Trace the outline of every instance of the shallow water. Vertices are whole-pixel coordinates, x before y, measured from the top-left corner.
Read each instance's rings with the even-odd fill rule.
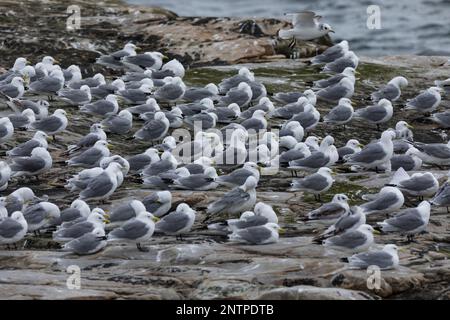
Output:
[[[186,1],[178,0],[128,0],[129,3],[163,7],[173,11],[182,16],[224,16],[247,17],[267,17],[282,18],[284,13],[305,10],[312,10],[324,17],[323,21],[330,24],[336,32],[332,37],[337,41],[343,39],[349,40],[352,49],[361,55],[369,55],[373,56],[399,54],[444,55],[450,55],[450,24],[447,20],[450,16],[450,0],[398,0],[394,1],[372,0],[353,1],[315,0],[229,0],[225,1],[193,0]],[[381,29],[371,31],[367,26],[367,9],[369,5],[378,5],[380,9],[380,15]]]

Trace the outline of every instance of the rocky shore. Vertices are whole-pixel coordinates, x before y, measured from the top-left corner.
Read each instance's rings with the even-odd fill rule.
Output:
[[[14,251],[0,250],[0,299],[7,299],[343,299],[450,299],[450,219],[445,208],[433,209],[427,233],[419,236],[416,242],[406,244],[400,235],[376,236],[377,244],[396,243],[405,248],[400,254],[400,269],[382,272],[381,288],[373,291],[367,287],[367,271],[346,270],[340,255],[329,255],[322,246],[310,243],[313,235],[326,226],[319,223],[305,223],[302,219],[308,211],[319,206],[312,196],[285,191],[290,182],[290,173],[283,171],[273,176],[263,176],[258,188],[258,199],[272,205],[280,216],[280,225],[288,231],[277,244],[258,246],[235,245],[206,229],[203,223],[205,206],[225,192],[226,188],[206,192],[174,191],[174,207],[181,201],[189,202],[199,213],[192,233],[181,242],[172,237],[155,237],[148,245],[151,251],[143,253],[120,244],[110,245],[98,254],[82,257],[61,252],[48,233],[39,238],[29,236],[21,249]],[[271,19],[257,20],[255,24],[242,24],[247,20],[177,17],[174,13],[158,9],[129,6],[117,1],[98,2],[57,0],[16,2],[0,0],[0,36],[3,40],[0,50],[0,66],[8,67],[17,56],[27,57],[34,62],[48,53],[60,60],[62,65],[77,63],[83,68],[88,65],[87,74],[106,70],[99,66],[91,67],[99,52],[114,51],[128,41],[136,42],[143,50],[160,50],[190,66],[184,79],[187,85],[205,85],[235,73],[239,63],[245,63],[266,86],[270,93],[292,90],[305,90],[312,81],[322,77],[318,69],[307,64],[306,59],[290,60],[282,43],[276,43],[274,35],[286,23]],[[400,100],[395,103],[394,117],[388,125],[392,127],[399,118],[405,119],[414,126],[414,139],[423,142],[441,142],[443,131],[430,121],[402,111],[405,100],[430,85],[437,79],[448,78],[450,67],[444,65],[448,58],[439,57],[396,56],[373,59],[365,58],[357,70],[361,73],[353,100],[362,107],[370,92],[396,75],[403,75],[411,82]],[[54,161],[53,169],[38,181],[30,180],[29,185],[39,195],[47,194],[58,206],[65,207],[77,196],[67,192],[63,187],[67,179],[78,170],[65,166],[62,154],[66,147],[87,132],[92,119],[67,108],[71,123],[59,142],[48,145]],[[323,199],[327,202],[336,192],[347,193],[353,205],[361,202],[361,194],[377,190],[389,180],[389,174],[350,173],[346,167],[338,167],[337,181]],[[379,136],[379,131],[355,120],[347,130],[319,125],[314,134],[321,136],[332,133],[338,146],[342,146],[356,131],[361,142],[366,143]],[[152,191],[144,189],[138,180],[131,176],[103,208],[108,209],[124,199],[141,199]],[[141,152],[147,147],[145,143],[129,145],[122,137],[111,135],[112,152],[126,155]],[[82,29],[72,32],[65,29],[66,9],[69,4],[77,4],[81,7]],[[70,275],[66,269],[73,264],[81,268],[81,289],[67,289],[66,282]],[[301,56],[311,56],[327,46],[310,42],[298,48]],[[19,132],[7,144],[8,149],[30,137],[29,132]],[[13,181],[1,195],[14,191],[19,183]],[[434,170],[435,175],[444,181],[447,170]],[[330,104],[318,104],[321,113],[329,109]],[[417,205],[417,199],[407,199],[406,206]],[[61,106],[60,102],[52,102],[51,111]],[[449,101],[443,101],[441,108],[449,107]],[[5,157],[5,150],[0,150],[0,156]]]

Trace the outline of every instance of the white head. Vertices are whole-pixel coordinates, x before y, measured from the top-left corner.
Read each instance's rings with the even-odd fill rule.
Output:
[[[335,32],[331,27],[330,25],[325,23],[321,23],[320,25],[319,23],[319,29],[325,34],[327,34],[331,32],[333,33]]]
[[[361,148],[362,146],[358,140],[354,139],[351,139],[347,141],[346,146],[351,148],[354,149]]]
[[[248,191],[256,188],[258,182],[256,178],[252,176],[249,176],[246,180],[243,186],[242,187],[244,191]]]
[[[200,104],[206,107],[207,107],[208,111],[210,109],[214,109],[214,102],[209,98],[202,98],[204,99],[200,100]]]
[[[24,79],[21,77],[15,77],[11,80],[11,84],[15,86],[16,87],[23,87],[24,83]]]
[[[45,148],[41,147],[37,147],[32,150],[31,155],[32,156],[43,158],[48,158],[50,155],[48,151]]]
[[[266,204],[262,202],[259,202],[255,204],[254,211],[255,215],[257,215],[262,216],[267,218],[269,222],[274,223],[278,223],[278,218],[272,207],[272,206]]]
[[[168,121],[165,114],[164,113],[164,112],[159,111],[157,112],[156,112],[154,116],[154,120],[159,121]]]
[[[16,59],[12,69],[15,71],[21,70],[22,69],[26,66],[28,62],[26,58],[20,57]]]
[[[205,88],[213,94],[216,95],[219,93],[218,87],[213,83],[210,83],[206,85]]]
[[[121,79],[117,79],[113,81],[112,80],[111,85],[115,86],[118,90],[123,90],[127,87],[126,86],[123,80]]]
[[[54,111],[53,115],[62,117],[66,117],[66,111],[62,109],[58,109]]]
[[[195,211],[192,209],[191,209],[189,205],[185,203],[181,203],[177,206],[176,211],[179,213],[190,214],[194,213],[195,215]]]
[[[405,77],[399,76],[394,78],[388,83],[390,83],[394,84],[400,87],[404,87],[408,86],[408,81]]]
[[[347,203],[348,199],[349,201],[348,197],[344,194],[335,194],[333,197],[332,202],[343,202]]]
[[[133,117],[131,113],[131,112],[127,111],[129,110],[123,109],[125,110],[120,111],[118,115],[120,117],[129,120],[127,121],[131,121]]]
[[[318,173],[322,175],[328,175],[328,176],[332,174],[333,173],[332,169],[331,169],[327,167],[320,167],[322,168],[318,169],[317,173]]]
[[[214,179],[218,177],[216,170],[214,167],[207,167],[204,172],[204,174],[210,178],[213,178]]]
[[[170,203],[172,200],[172,196],[170,192],[171,191],[161,191],[157,193],[159,203]]]
[[[253,81],[254,81],[254,75],[249,69],[245,67],[241,67],[239,70],[238,74],[247,78]]]

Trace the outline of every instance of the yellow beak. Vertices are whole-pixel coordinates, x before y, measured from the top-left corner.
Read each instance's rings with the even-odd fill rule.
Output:
[[[286,233],[286,230],[283,228],[279,228],[278,231],[278,233],[282,234]]]
[[[379,234],[377,235],[381,234],[381,232],[377,230],[374,229],[373,232],[373,234]]]
[[[155,216],[154,216],[152,217],[152,221],[157,222],[161,220],[157,217]]]

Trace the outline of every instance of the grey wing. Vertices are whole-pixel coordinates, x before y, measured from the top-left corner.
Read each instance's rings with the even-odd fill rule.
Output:
[[[218,212],[223,210],[232,206],[238,206],[245,202],[250,198],[250,194],[249,194],[240,188],[238,187],[225,194],[223,197],[214,203],[213,204],[210,211],[214,212]]]
[[[89,134],[83,137],[77,144],[77,146],[82,147],[90,147],[94,145],[99,139],[98,135],[93,133],[89,133]]]
[[[55,237],[58,238],[76,238],[80,237],[85,234],[94,230],[94,226],[91,222],[85,221],[84,222],[80,222],[73,225],[67,228],[61,229],[57,231],[56,230]]]
[[[82,236],[73,240],[72,240],[65,245],[66,248],[70,249],[76,253],[81,254],[85,254],[90,252],[96,249],[99,243],[99,241],[95,235],[91,233],[87,233]]]
[[[418,108],[421,109],[425,109],[430,107],[436,103],[437,101],[437,97],[427,91],[425,91],[410,101],[409,101],[407,105],[413,106]]]
[[[136,214],[133,208],[130,204],[131,203],[127,203],[114,208],[110,215],[110,221],[112,222],[121,221],[125,221],[135,217],[137,215]]]
[[[355,65],[351,60],[344,57],[342,57],[326,65],[326,69],[331,70],[331,71],[340,73],[341,72],[347,67],[355,67]]]
[[[31,83],[29,86],[33,91],[42,92],[56,92],[61,89],[61,84],[58,79],[50,77],[46,77],[42,79]]]
[[[450,147],[449,149],[446,145],[440,144],[430,144],[428,145],[423,145],[418,149],[421,150],[421,148],[424,152],[428,154],[437,158],[445,159],[446,158],[450,158]]]
[[[17,96],[19,93],[19,91],[16,86],[15,86],[11,84],[7,84],[9,85],[5,85],[1,87],[0,88],[0,92],[10,97],[17,97]]]
[[[148,225],[139,220],[133,219],[133,220],[126,222],[122,227],[118,228],[115,229],[110,232],[110,235],[112,235],[117,238],[133,240],[137,239],[143,236],[147,233],[149,229]]]
[[[350,157],[350,161],[352,161],[360,163],[371,163],[377,160],[381,160],[382,159],[386,156],[386,152],[385,151],[380,144],[376,143],[372,144],[370,144],[363,148],[360,152],[355,154]]]
[[[252,227],[236,231],[240,238],[250,243],[257,244],[259,244],[266,240],[270,238],[272,234],[270,230],[263,226],[259,226],[255,227]]]
[[[124,61],[130,63],[143,67],[147,68],[148,67],[152,67],[155,63],[157,61],[150,56],[146,54],[138,54],[134,56],[128,56],[124,58]]]
[[[299,180],[296,181],[300,187],[307,189],[319,191],[325,189],[328,185],[327,179],[321,175],[319,174],[314,174],[309,176],[308,176],[303,179]]]
[[[397,98],[400,94],[400,90],[396,86],[392,84],[388,84],[379,90],[375,92],[371,95],[372,100],[376,101],[380,100],[384,98],[389,100],[391,101]]]
[[[81,217],[80,211],[78,209],[74,208],[68,208],[61,211],[61,220],[64,222],[72,221],[76,219]]]
[[[144,170],[143,174],[147,176],[157,175],[168,171],[172,169],[172,163],[169,161],[165,160],[161,160],[152,164]]]
[[[352,214],[348,214],[338,219],[334,225],[335,233],[339,233],[349,229],[354,226],[354,225],[360,221],[360,216]]]
[[[344,146],[345,147],[338,148],[339,159],[342,159],[345,155],[354,154],[355,151],[352,148]]]
[[[187,177],[181,178],[177,180],[182,186],[191,190],[196,190],[194,189],[200,188],[213,181],[214,180],[204,174],[194,174]]]
[[[100,197],[105,195],[109,192],[110,192],[113,187],[113,183],[110,179],[108,175],[104,173],[103,173],[98,176],[90,180],[86,188],[79,194],[83,198],[89,198]]]
[[[392,226],[393,226],[401,230],[407,231],[416,229],[417,228],[424,225],[424,221],[422,219],[420,215],[417,211],[418,210],[414,208],[412,209],[407,209],[403,212],[389,219],[385,220],[385,222]]]
[[[105,114],[114,110],[114,104],[109,101],[103,100],[99,100],[93,103],[84,105],[84,109],[88,110],[88,111],[104,115]]]
[[[120,60],[120,58],[130,55],[129,54],[127,51],[122,49],[123,50],[119,50],[114,52],[109,55],[111,57],[112,57],[117,60]]]
[[[88,165],[92,166],[96,165],[103,155],[101,151],[102,150],[100,150],[96,148],[90,148],[82,153],[78,156],[72,157],[71,162],[76,164],[79,163]]]
[[[156,230],[163,232],[169,233],[173,233],[178,231],[184,228],[189,222],[189,216],[183,213],[173,212],[163,218],[158,222],[157,222],[155,226]]]
[[[336,101],[343,97],[348,93],[348,89],[338,84],[322,89],[321,90],[317,92],[317,96],[323,99],[330,101]]]
[[[371,252],[366,252],[355,255],[350,258],[350,265],[355,267],[362,268],[366,268],[375,265],[381,268],[381,269],[390,267],[393,265],[393,261],[392,257],[389,253],[382,251],[373,251]]]
[[[324,118],[328,121],[345,121],[351,118],[352,114],[351,110],[349,108],[337,106],[338,107],[333,108]]]
[[[17,158],[13,159],[13,164],[12,162],[11,169],[16,172],[20,171],[31,172],[35,172],[44,168],[46,164],[45,160],[39,157],[25,157],[23,158]]]
[[[408,155],[399,155],[397,156],[393,156],[391,159],[391,170],[396,170],[401,167],[407,171],[414,169],[415,163],[412,157]],[[403,183],[404,182],[400,183],[403,184]]]
[[[363,109],[361,109],[356,112],[358,116],[363,117],[363,118],[373,122],[379,121],[383,119],[387,114],[387,112],[385,108],[376,105],[374,106],[370,106]]]
[[[194,89],[190,89],[186,90],[183,96],[183,98],[191,101],[198,101],[204,98],[210,97],[214,95],[207,89],[203,88],[192,88]]]
[[[267,218],[263,216],[255,215],[256,216],[251,216],[245,219],[240,219],[232,223],[232,225],[238,229],[243,229],[251,227],[261,226],[267,223],[268,219]]]
[[[309,157],[303,159],[295,160],[290,165],[294,167],[297,166],[312,168],[319,168],[325,165],[329,162],[330,158],[320,151],[317,151],[312,153]]]
[[[376,199],[367,203],[362,205],[361,207],[367,210],[368,210],[372,211],[383,210],[393,205],[398,202],[398,198],[396,194],[390,192],[377,197]]]
[[[133,171],[142,169],[149,164],[151,160],[150,157],[144,154],[138,154],[127,159],[131,168],[129,169]]]
[[[259,130],[264,129],[264,125],[263,124],[259,119],[251,118],[242,122],[241,124],[244,128],[248,130],[250,129]]]
[[[158,138],[168,129],[165,124],[164,122],[152,120],[148,122],[135,134],[135,136],[144,139],[154,139]]]
[[[316,15],[314,12],[308,11],[303,11],[305,12],[293,13],[289,13],[287,14],[292,16],[292,23],[295,29],[296,28],[311,28],[315,27],[315,21]]]
[[[127,89],[119,91],[119,94],[128,99],[134,101],[143,101],[147,99],[147,95],[145,93],[138,89]]]
[[[51,116],[32,123],[32,125],[35,129],[44,131],[45,132],[52,132],[56,131],[61,127],[63,123],[62,123],[61,119],[55,116]]]
[[[114,115],[113,115],[104,120],[102,123],[104,123],[108,126],[109,130],[115,133],[123,134],[128,132],[131,128],[132,124],[130,120]]]
[[[2,221],[0,221],[0,237],[7,238],[11,238],[15,236],[16,234],[22,230],[22,226],[17,221],[10,219],[6,219]]]
[[[180,86],[173,84],[168,84],[158,89],[155,93],[155,97],[159,99],[163,99],[171,100],[179,98],[183,94],[183,90]]]
[[[348,248],[355,248],[362,245],[366,243],[367,239],[366,235],[363,233],[358,231],[354,231],[352,232],[348,232],[341,235],[332,237],[327,240],[328,243],[332,245],[337,246]]]
[[[24,217],[29,224],[38,224],[44,220],[46,216],[46,211],[38,204],[27,208],[23,213]]]
[[[433,203],[440,204],[447,204],[447,203],[450,198],[450,184],[447,182],[445,182],[439,189],[436,194],[432,200]]]
[[[232,103],[236,103],[240,106],[246,105],[251,97],[249,97],[246,91],[242,90],[238,90],[230,89],[232,90],[228,91],[227,95],[223,97],[220,101],[221,106],[222,105],[228,105]]]
[[[340,217],[346,211],[340,204],[331,202],[333,203],[329,203],[325,204],[319,208],[310,212],[310,215],[318,219],[324,219],[336,217]]]
[[[339,81],[345,77],[343,74],[336,74],[329,78],[316,81],[315,84],[318,87],[325,88],[336,84],[340,82]]]
[[[434,180],[427,176],[414,176],[410,178],[410,179],[402,181],[399,183],[399,187],[402,188],[409,190],[416,191],[425,190],[434,186],[435,182]]]
[[[5,137],[8,133],[8,131],[6,127],[7,126],[1,125],[0,126],[0,138],[1,138]]]

